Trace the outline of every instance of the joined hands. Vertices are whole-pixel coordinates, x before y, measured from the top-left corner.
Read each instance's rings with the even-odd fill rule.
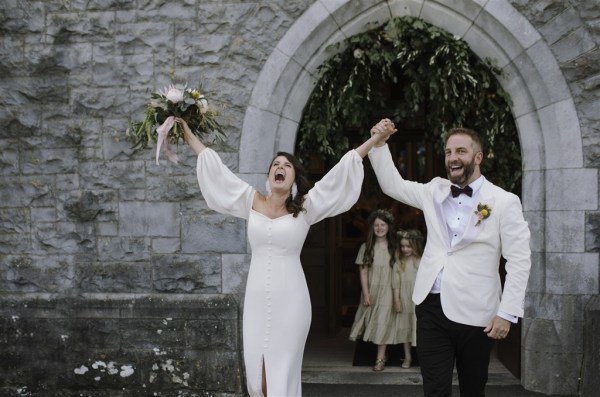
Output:
[[[393,122],[389,119],[385,118],[378,122],[370,131],[372,137],[379,134],[380,138],[375,145],[376,147],[380,147],[384,145],[391,135],[397,131]]]

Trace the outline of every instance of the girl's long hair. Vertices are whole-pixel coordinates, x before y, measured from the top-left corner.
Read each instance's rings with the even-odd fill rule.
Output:
[[[371,213],[368,218],[369,230],[365,245],[365,251],[363,257],[363,266],[371,267],[373,263],[374,253],[374,247],[376,240],[374,229],[374,223],[376,219],[379,219],[388,225],[388,232],[386,236],[387,242],[387,246],[390,257],[389,265],[393,268],[394,264],[398,257],[398,241],[396,235],[393,216],[389,211],[379,209]]]
[[[398,240],[400,241],[403,239],[407,240],[413,252],[412,255],[418,258],[422,257],[424,249],[424,239],[422,234],[419,230],[415,229],[409,230],[402,230],[398,231]],[[402,254],[400,249],[399,271],[404,272],[406,268],[405,258]]]
[[[306,172],[299,160],[292,154],[285,152],[277,152],[270,163],[268,173],[269,173],[275,159],[280,156],[284,156],[292,165],[295,171],[295,181],[298,191],[295,197],[289,196],[286,200],[285,205],[288,212],[293,214],[296,218],[301,211],[305,211],[303,204],[306,195],[312,186],[306,175]]]

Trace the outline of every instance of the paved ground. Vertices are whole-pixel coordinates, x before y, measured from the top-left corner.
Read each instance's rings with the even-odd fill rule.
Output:
[[[336,338],[313,336],[307,341],[303,363],[302,377],[304,397],[423,397],[421,374],[418,367],[403,369],[398,366],[387,366],[383,372],[373,372],[370,366],[352,366],[355,344],[347,339],[348,329],[343,329]],[[489,378],[486,393],[486,397],[543,397],[543,394],[527,391],[520,385],[520,380],[510,373],[493,355],[489,368]],[[460,396],[455,373],[453,396]]]
[[[391,397],[395,396],[402,397],[423,397],[422,385],[411,386],[405,385],[376,385],[354,384],[323,384],[305,383],[303,386],[303,397]],[[524,390],[521,386],[488,386],[486,390],[486,397],[541,397],[545,395]],[[458,387],[453,387],[453,396],[460,396]]]

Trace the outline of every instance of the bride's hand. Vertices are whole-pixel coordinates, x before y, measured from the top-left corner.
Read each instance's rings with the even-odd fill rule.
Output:
[[[383,119],[374,126],[372,128],[370,132],[372,137],[376,135],[379,137],[378,141],[375,146],[383,146],[387,140],[391,135],[397,131],[393,122],[387,118]]]
[[[180,125],[181,125],[184,131],[184,139],[189,146],[198,154],[206,148],[204,144],[199,140],[197,136],[193,134],[186,121],[180,118],[176,118],[175,121]]]

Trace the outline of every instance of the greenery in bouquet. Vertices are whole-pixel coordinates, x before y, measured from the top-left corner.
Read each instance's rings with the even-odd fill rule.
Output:
[[[157,165],[161,147],[164,143],[166,152],[169,159],[176,163],[178,158],[171,148],[171,144],[178,145],[180,140],[185,141],[183,128],[177,123],[175,119],[182,119],[187,123],[192,133],[204,140],[209,134],[213,133],[215,141],[221,143],[225,142],[226,138],[217,120],[218,112],[209,106],[208,101],[199,89],[193,89],[183,85],[170,85],[162,90],[151,94],[151,99],[146,108],[144,120],[140,122],[132,121],[125,134],[135,140],[134,148],[146,148],[151,143],[157,143],[156,158]]]

